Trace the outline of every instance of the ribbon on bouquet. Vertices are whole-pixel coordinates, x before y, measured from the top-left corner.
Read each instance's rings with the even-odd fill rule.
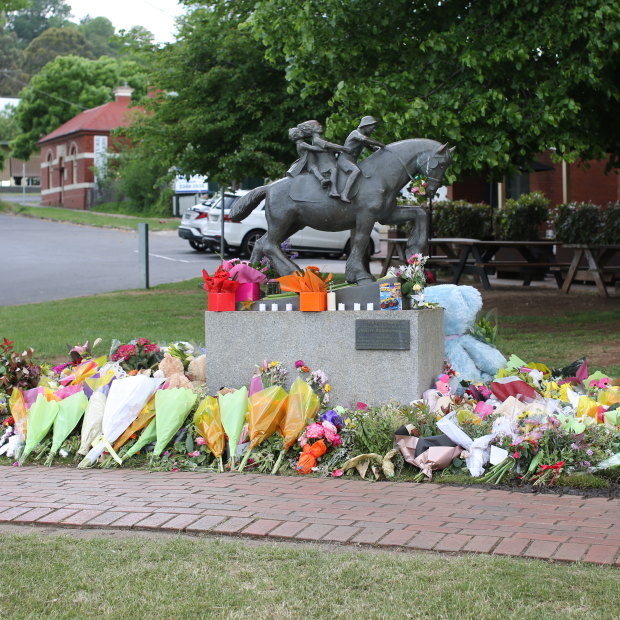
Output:
[[[560,461],[553,465],[544,465],[540,466],[540,470],[539,474],[533,479],[536,480],[542,476],[545,471],[551,470],[555,472],[550,482],[552,486],[556,479],[559,475],[562,468],[564,467],[565,463],[564,461]]]
[[[111,457],[120,465],[122,465],[122,459],[118,455],[108,440],[104,435],[100,435],[94,439],[92,443],[92,447],[96,447],[100,444],[104,445],[106,451],[108,451]]]

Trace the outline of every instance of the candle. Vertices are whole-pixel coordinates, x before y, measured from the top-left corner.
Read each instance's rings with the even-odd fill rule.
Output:
[[[374,309],[374,304],[372,303],[367,303],[367,305],[366,309],[369,311],[373,311]]]
[[[278,311],[278,305],[277,303],[273,303],[272,305],[271,303],[271,311]]]
[[[343,303],[338,303],[338,311],[345,311],[345,304]]]
[[[286,311],[292,311],[293,309],[293,304],[291,303],[287,303],[286,306]]]
[[[361,304],[359,303],[354,303],[354,311],[360,311],[361,309]]]
[[[262,303],[260,304],[259,305],[259,311],[263,311],[262,312],[266,311],[266,304]]]
[[[330,311],[335,311],[336,309],[336,293],[334,292],[328,292],[327,295],[327,310]]]

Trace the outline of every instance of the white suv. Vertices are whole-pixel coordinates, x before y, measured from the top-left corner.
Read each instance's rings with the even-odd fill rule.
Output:
[[[179,236],[189,240],[191,246],[197,250],[212,250],[219,253],[221,238],[221,197],[214,201],[193,207],[184,215],[179,231]],[[225,253],[238,250],[243,256],[249,257],[256,241],[266,233],[267,225],[263,202],[247,217],[241,222],[231,222],[228,217],[230,208],[237,198],[248,192],[241,190],[234,194],[226,195],[224,214],[224,239]],[[344,254],[348,255],[350,247],[350,231],[327,232],[305,227],[290,238],[290,249],[295,251],[322,254],[335,259]],[[370,255],[380,252],[380,234],[376,225],[371,233],[370,246]]]

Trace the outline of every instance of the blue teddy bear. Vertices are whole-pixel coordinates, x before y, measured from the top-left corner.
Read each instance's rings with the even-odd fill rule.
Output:
[[[427,287],[424,291],[425,301],[437,304],[444,309],[445,356],[457,375],[456,380],[451,380],[451,386],[454,390],[460,381],[484,382],[493,378],[499,369],[505,365],[506,361],[505,357],[493,346],[481,341],[467,333],[473,327],[478,313],[482,307],[482,297],[478,290],[470,286],[460,286],[448,284]]]

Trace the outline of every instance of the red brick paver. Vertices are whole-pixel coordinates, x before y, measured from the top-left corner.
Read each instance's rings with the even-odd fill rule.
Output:
[[[0,522],[97,528],[142,529],[311,541],[457,553],[485,553],[620,566],[620,538],[615,525],[620,509],[619,499],[530,494],[499,490],[412,483],[372,483],[358,480],[324,479],[246,474],[210,474],[108,470],[52,469],[30,466],[24,468],[0,467]]]

